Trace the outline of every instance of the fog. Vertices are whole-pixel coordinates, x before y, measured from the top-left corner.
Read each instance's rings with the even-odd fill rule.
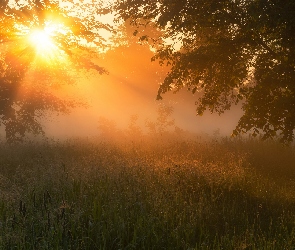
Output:
[[[109,71],[109,75],[95,75],[84,79],[75,85],[67,87],[66,91],[69,95],[87,102],[89,106],[86,110],[84,107],[73,109],[71,113],[72,114],[52,117],[43,121],[45,132],[48,137],[57,138],[79,137],[99,135],[98,124],[100,116],[114,121],[120,129],[127,128],[131,115],[137,115],[139,118],[139,123],[144,130],[146,119],[152,120],[156,119],[157,111],[159,105],[165,105],[172,106],[174,109],[172,116],[175,120],[175,125],[185,130],[193,132],[211,134],[218,129],[221,135],[230,135],[241,115],[241,111],[239,107],[233,106],[232,110],[220,116],[217,114],[211,114],[207,112],[202,116],[196,116],[196,109],[195,102],[198,97],[185,89],[176,93],[171,92],[163,95],[163,100],[157,102],[156,97],[159,85],[163,80],[169,68],[159,66],[158,62],[151,62],[152,53],[147,46],[135,44],[128,47],[119,47],[106,53],[97,63],[105,68]]]
[[[159,105],[165,105],[173,107],[174,111],[171,117],[175,119],[175,125],[184,130],[200,133],[206,133],[211,134],[218,129],[221,135],[230,135],[241,115],[241,111],[239,107],[233,107],[231,111],[220,116],[216,114],[211,114],[207,112],[202,116],[196,116],[196,109],[195,102],[198,98],[190,92],[184,89],[176,93],[170,92],[163,95],[163,100],[159,101],[156,100],[157,92],[159,86],[170,68],[163,66],[159,66],[158,62],[151,62],[152,53],[148,44],[140,45],[134,42],[127,46],[120,46],[108,51],[100,56],[96,63],[104,67],[110,72],[106,75],[92,74],[80,75],[75,85],[63,86],[58,90],[62,96],[68,96],[77,100],[87,103],[88,108],[82,107],[73,109],[71,113],[66,115],[58,115],[44,116],[41,121],[47,137],[57,139],[63,139],[71,137],[78,137],[95,136],[99,134],[98,123],[101,116],[115,122],[119,129],[126,129],[132,115],[137,115],[139,124],[144,131],[146,128],[146,120],[155,121]],[[0,129],[0,133],[4,138],[4,125]]]

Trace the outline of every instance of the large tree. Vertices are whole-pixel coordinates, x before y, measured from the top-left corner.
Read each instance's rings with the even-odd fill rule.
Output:
[[[78,77],[90,72],[106,73],[106,70],[93,62],[93,57],[97,56],[97,48],[103,49],[105,42],[103,37],[99,35],[100,29],[111,30],[110,26],[99,21],[97,17],[108,12],[101,1],[82,2],[46,0],[38,0],[16,1],[1,0],[0,6],[0,125],[5,125],[6,137],[7,141],[11,142],[22,139],[27,132],[37,134],[44,133],[40,121],[41,117],[51,112],[60,113],[68,112],[71,108],[81,104],[81,102],[58,95],[58,88],[65,84],[73,83]]]
[[[233,104],[241,103],[244,112],[238,123],[234,133],[249,132],[255,135],[261,133],[265,139],[280,134],[282,140],[287,142],[294,139],[295,115],[295,1],[279,0],[224,0],[220,1],[212,0],[126,0],[124,1],[117,1],[115,9],[119,17],[129,21],[136,27],[143,27],[148,24],[154,24],[155,28],[162,30],[163,34],[161,38],[165,41],[158,50],[153,60],[159,59],[160,63],[170,65],[171,69],[158,91],[158,99],[162,99],[162,94],[171,90],[177,90],[186,87],[198,96],[197,104],[197,114],[202,115],[205,110],[221,114]],[[143,36],[141,40],[149,37]]]

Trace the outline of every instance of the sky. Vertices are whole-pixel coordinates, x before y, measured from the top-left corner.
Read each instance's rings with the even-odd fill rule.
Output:
[[[123,45],[116,47],[101,54],[95,62],[99,65],[104,67],[109,71],[109,75],[100,75],[96,74],[91,76],[86,75],[73,86],[65,86],[62,91],[67,95],[80,100],[88,104],[88,108],[81,107],[73,109],[69,115],[64,115],[45,117],[41,121],[47,136],[53,138],[60,138],[91,136],[99,134],[98,125],[98,120],[102,117],[112,120],[122,129],[127,128],[131,115],[137,115],[139,118],[139,122],[145,129],[145,121],[148,120],[155,121],[159,105],[173,106],[174,110],[172,116],[175,120],[175,124],[182,129],[194,132],[206,133],[211,134],[219,128],[221,135],[230,135],[242,113],[239,107],[233,107],[231,111],[220,116],[206,112],[202,117],[196,116],[196,106],[197,96],[184,89],[176,94],[172,92],[163,95],[163,100],[159,101],[156,100],[157,92],[159,85],[164,79],[169,69],[166,67],[159,66],[158,62],[151,62],[151,58],[153,54],[149,45],[145,44],[140,45],[134,41],[138,38],[130,38],[129,45]],[[50,54],[56,46],[47,40],[57,26],[53,22],[51,29],[47,30],[47,37],[44,38],[40,33],[32,34],[33,43],[37,50],[41,51],[44,58],[48,58]],[[97,16],[98,20],[106,22],[112,23],[112,14],[104,18]],[[127,26],[125,31],[131,35],[134,30]],[[155,34],[155,30],[149,30],[147,26],[144,32],[151,32]],[[110,33],[103,34],[108,41]],[[4,134],[3,126],[0,133]],[[62,32],[61,28],[58,28],[58,32]],[[85,6],[82,6],[85,12]]]
[[[134,44],[128,47],[122,46],[106,53],[102,59],[98,61],[99,66],[103,66],[109,71],[109,75],[97,75],[82,81],[71,87],[70,92],[75,96],[85,101],[89,104],[88,109],[80,108],[73,110],[70,115],[56,117],[50,121],[47,120],[44,124],[47,135],[56,138],[65,138],[73,136],[91,136],[99,134],[98,125],[99,117],[103,117],[115,121],[119,128],[123,129],[127,127],[131,115],[137,115],[142,126],[145,127],[145,119],[155,120],[157,108],[161,104],[171,106],[175,109],[171,117],[175,118],[176,125],[185,130],[211,134],[219,128],[222,135],[230,135],[241,115],[241,111],[239,107],[235,107],[230,111],[220,116],[216,114],[211,114],[207,112],[201,117],[196,115],[196,108],[195,103],[197,97],[185,89],[175,94],[171,92],[164,94],[162,101],[157,101],[156,97],[159,84],[163,81],[168,69],[164,67],[159,66],[158,62],[151,62],[152,53],[147,46]]]
[[[240,107],[233,107],[231,111],[220,116],[217,114],[211,114],[207,112],[201,117],[196,115],[196,108],[195,103],[198,97],[185,89],[175,94],[171,92],[164,94],[162,102],[156,100],[158,87],[164,79],[169,69],[164,67],[159,66],[158,62],[151,62],[152,53],[149,46],[145,44],[140,45],[134,41],[138,39],[134,37],[129,41],[129,46],[120,46],[101,55],[101,59],[96,62],[100,65],[104,67],[109,71],[109,75],[98,75],[80,82],[70,90],[76,97],[81,98],[86,101],[90,106],[86,109],[82,108],[74,109],[70,115],[56,117],[50,121],[44,122],[46,134],[51,137],[60,138],[75,136],[90,136],[99,134],[98,123],[100,116],[114,121],[122,129],[127,128],[131,115],[138,115],[140,124],[144,129],[146,119],[154,121],[156,118],[158,106],[162,104],[174,107],[172,116],[175,120],[176,125],[185,130],[193,132],[211,134],[219,128],[221,135],[230,136],[242,113]],[[126,32],[130,35],[134,32],[133,27],[126,26]],[[102,21],[108,22],[112,22],[109,16],[104,20],[102,15]],[[145,33],[150,31],[145,27]],[[108,33],[105,38],[109,38]]]

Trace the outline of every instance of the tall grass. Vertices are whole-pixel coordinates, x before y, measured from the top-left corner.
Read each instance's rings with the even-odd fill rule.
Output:
[[[156,141],[126,142],[122,144],[77,140],[62,142],[32,143],[21,145],[1,145],[0,157],[0,249],[293,249],[295,244],[295,175],[295,149],[270,142],[259,142],[255,140],[237,140],[225,139],[217,141],[199,138],[199,140],[171,141],[167,143]]]

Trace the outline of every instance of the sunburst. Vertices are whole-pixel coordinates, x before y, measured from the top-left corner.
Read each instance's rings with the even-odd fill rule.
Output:
[[[47,61],[47,62],[59,59],[62,55],[62,50],[60,50],[55,40],[56,36],[58,36],[59,33],[58,26],[45,26],[45,28],[41,29],[34,29],[29,32],[28,39],[30,45],[32,46],[36,53],[36,58],[38,59],[42,59],[43,61]]]
[[[34,30],[30,35],[30,41],[34,44],[38,51],[45,51],[43,50],[49,51],[53,48],[55,47],[53,42],[52,41],[49,33],[44,30]]]

